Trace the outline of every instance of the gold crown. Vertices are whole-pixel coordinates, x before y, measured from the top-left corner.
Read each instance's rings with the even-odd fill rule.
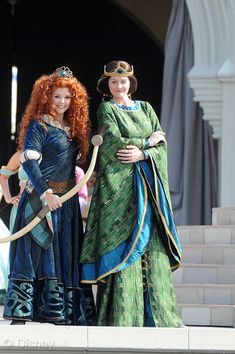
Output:
[[[106,65],[104,65],[104,75],[107,76],[111,77],[114,76],[129,76],[133,75],[134,71],[132,64],[131,66],[131,71],[128,71],[121,67],[120,66],[114,70],[110,72],[107,72],[106,69]]]
[[[63,66],[61,67],[56,69],[54,73],[50,76],[56,77],[60,77],[71,78],[73,77],[73,72],[67,67]]]

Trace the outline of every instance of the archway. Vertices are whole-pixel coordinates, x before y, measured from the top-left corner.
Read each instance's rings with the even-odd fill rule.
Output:
[[[11,9],[7,1],[0,1],[0,34],[2,53],[0,60],[0,69],[1,81],[0,94],[3,99],[0,108],[2,127],[0,131],[0,151],[1,165],[6,163],[16,147],[15,142],[10,140],[10,114],[11,66],[14,64],[18,66],[19,73],[18,78],[18,104],[17,121],[19,122],[28,99],[33,83],[37,77],[44,73],[52,72],[55,68],[64,65],[69,66],[79,79],[86,87],[90,96],[90,110],[93,130],[96,131],[96,110],[101,99],[100,95],[96,91],[96,84],[98,77],[102,74],[103,66],[108,61],[121,58],[130,62],[134,65],[136,75],[139,80],[139,86],[136,98],[143,100],[148,100],[159,115],[161,104],[162,76],[164,57],[162,47],[135,21],[117,7],[112,1],[104,0],[102,2],[82,0],[78,1],[67,1],[65,7],[58,6],[58,2],[54,0],[50,1],[42,0],[38,2],[33,2],[29,0],[21,0],[16,4],[14,14],[11,14]]]

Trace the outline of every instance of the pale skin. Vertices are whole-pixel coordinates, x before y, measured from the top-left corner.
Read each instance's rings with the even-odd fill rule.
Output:
[[[56,110],[57,114],[55,118],[55,120],[63,126],[67,126],[67,124],[64,120],[64,113],[69,109],[71,101],[71,94],[68,88],[58,88],[53,92],[52,96],[52,100],[51,98],[53,108]],[[62,206],[62,204],[60,201],[58,196],[52,193],[46,192],[45,195],[44,199],[48,205],[50,211],[56,210],[58,208]]]
[[[135,106],[135,102],[128,97],[128,93],[130,88],[130,81],[128,77],[122,76],[116,76],[110,78],[108,83],[109,89],[112,95],[112,100],[118,104],[129,106]],[[125,149],[122,149],[117,152],[117,157],[121,162],[125,164],[138,162],[139,161],[144,160],[144,155],[142,150],[137,147],[133,145],[127,145]],[[149,138],[150,147],[157,145],[159,141],[159,135],[163,132],[154,131]]]
[[[20,190],[17,196],[12,196],[9,186],[9,177],[11,176],[0,175],[0,181],[4,198],[6,202],[6,203],[15,205],[17,206],[19,202],[22,193],[25,187],[25,183],[21,183],[20,186]],[[10,159],[5,167],[8,170],[13,172],[17,172],[20,166],[20,156],[22,152],[23,151],[16,151]]]

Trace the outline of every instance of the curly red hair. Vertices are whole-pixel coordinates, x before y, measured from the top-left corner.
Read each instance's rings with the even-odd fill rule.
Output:
[[[68,88],[72,96],[69,109],[65,113],[65,117],[71,128],[71,136],[77,140],[81,154],[80,163],[84,162],[89,152],[90,130],[88,95],[84,86],[74,77],[61,77],[50,75],[42,75],[34,84],[32,92],[21,121],[19,137],[18,142],[20,149],[24,149],[24,142],[27,128],[32,121],[36,119],[43,124],[42,116],[45,114],[49,114],[54,118],[56,117],[56,113],[53,109],[51,102],[53,92],[58,88]]]

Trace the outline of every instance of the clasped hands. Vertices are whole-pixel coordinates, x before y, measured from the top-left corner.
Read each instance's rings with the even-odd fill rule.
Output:
[[[117,152],[117,156],[120,161],[121,159],[121,162],[126,164],[130,163],[134,163],[138,161],[144,160],[144,155],[142,150],[137,147],[133,145],[127,145],[125,149],[122,149]],[[148,140],[149,140],[149,147],[152,147],[156,145],[161,141],[166,142],[165,137],[165,133],[161,131],[156,131],[151,134],[151,135]]]
[[[117,154],[118,159],[121,160],[122,163],[127,163],[125,164],[132,163],[139,161],[144,160],[144,155],[142,150],[141,150],[137,147],[133,145],[127,145],[126,148],[118,151]]]

